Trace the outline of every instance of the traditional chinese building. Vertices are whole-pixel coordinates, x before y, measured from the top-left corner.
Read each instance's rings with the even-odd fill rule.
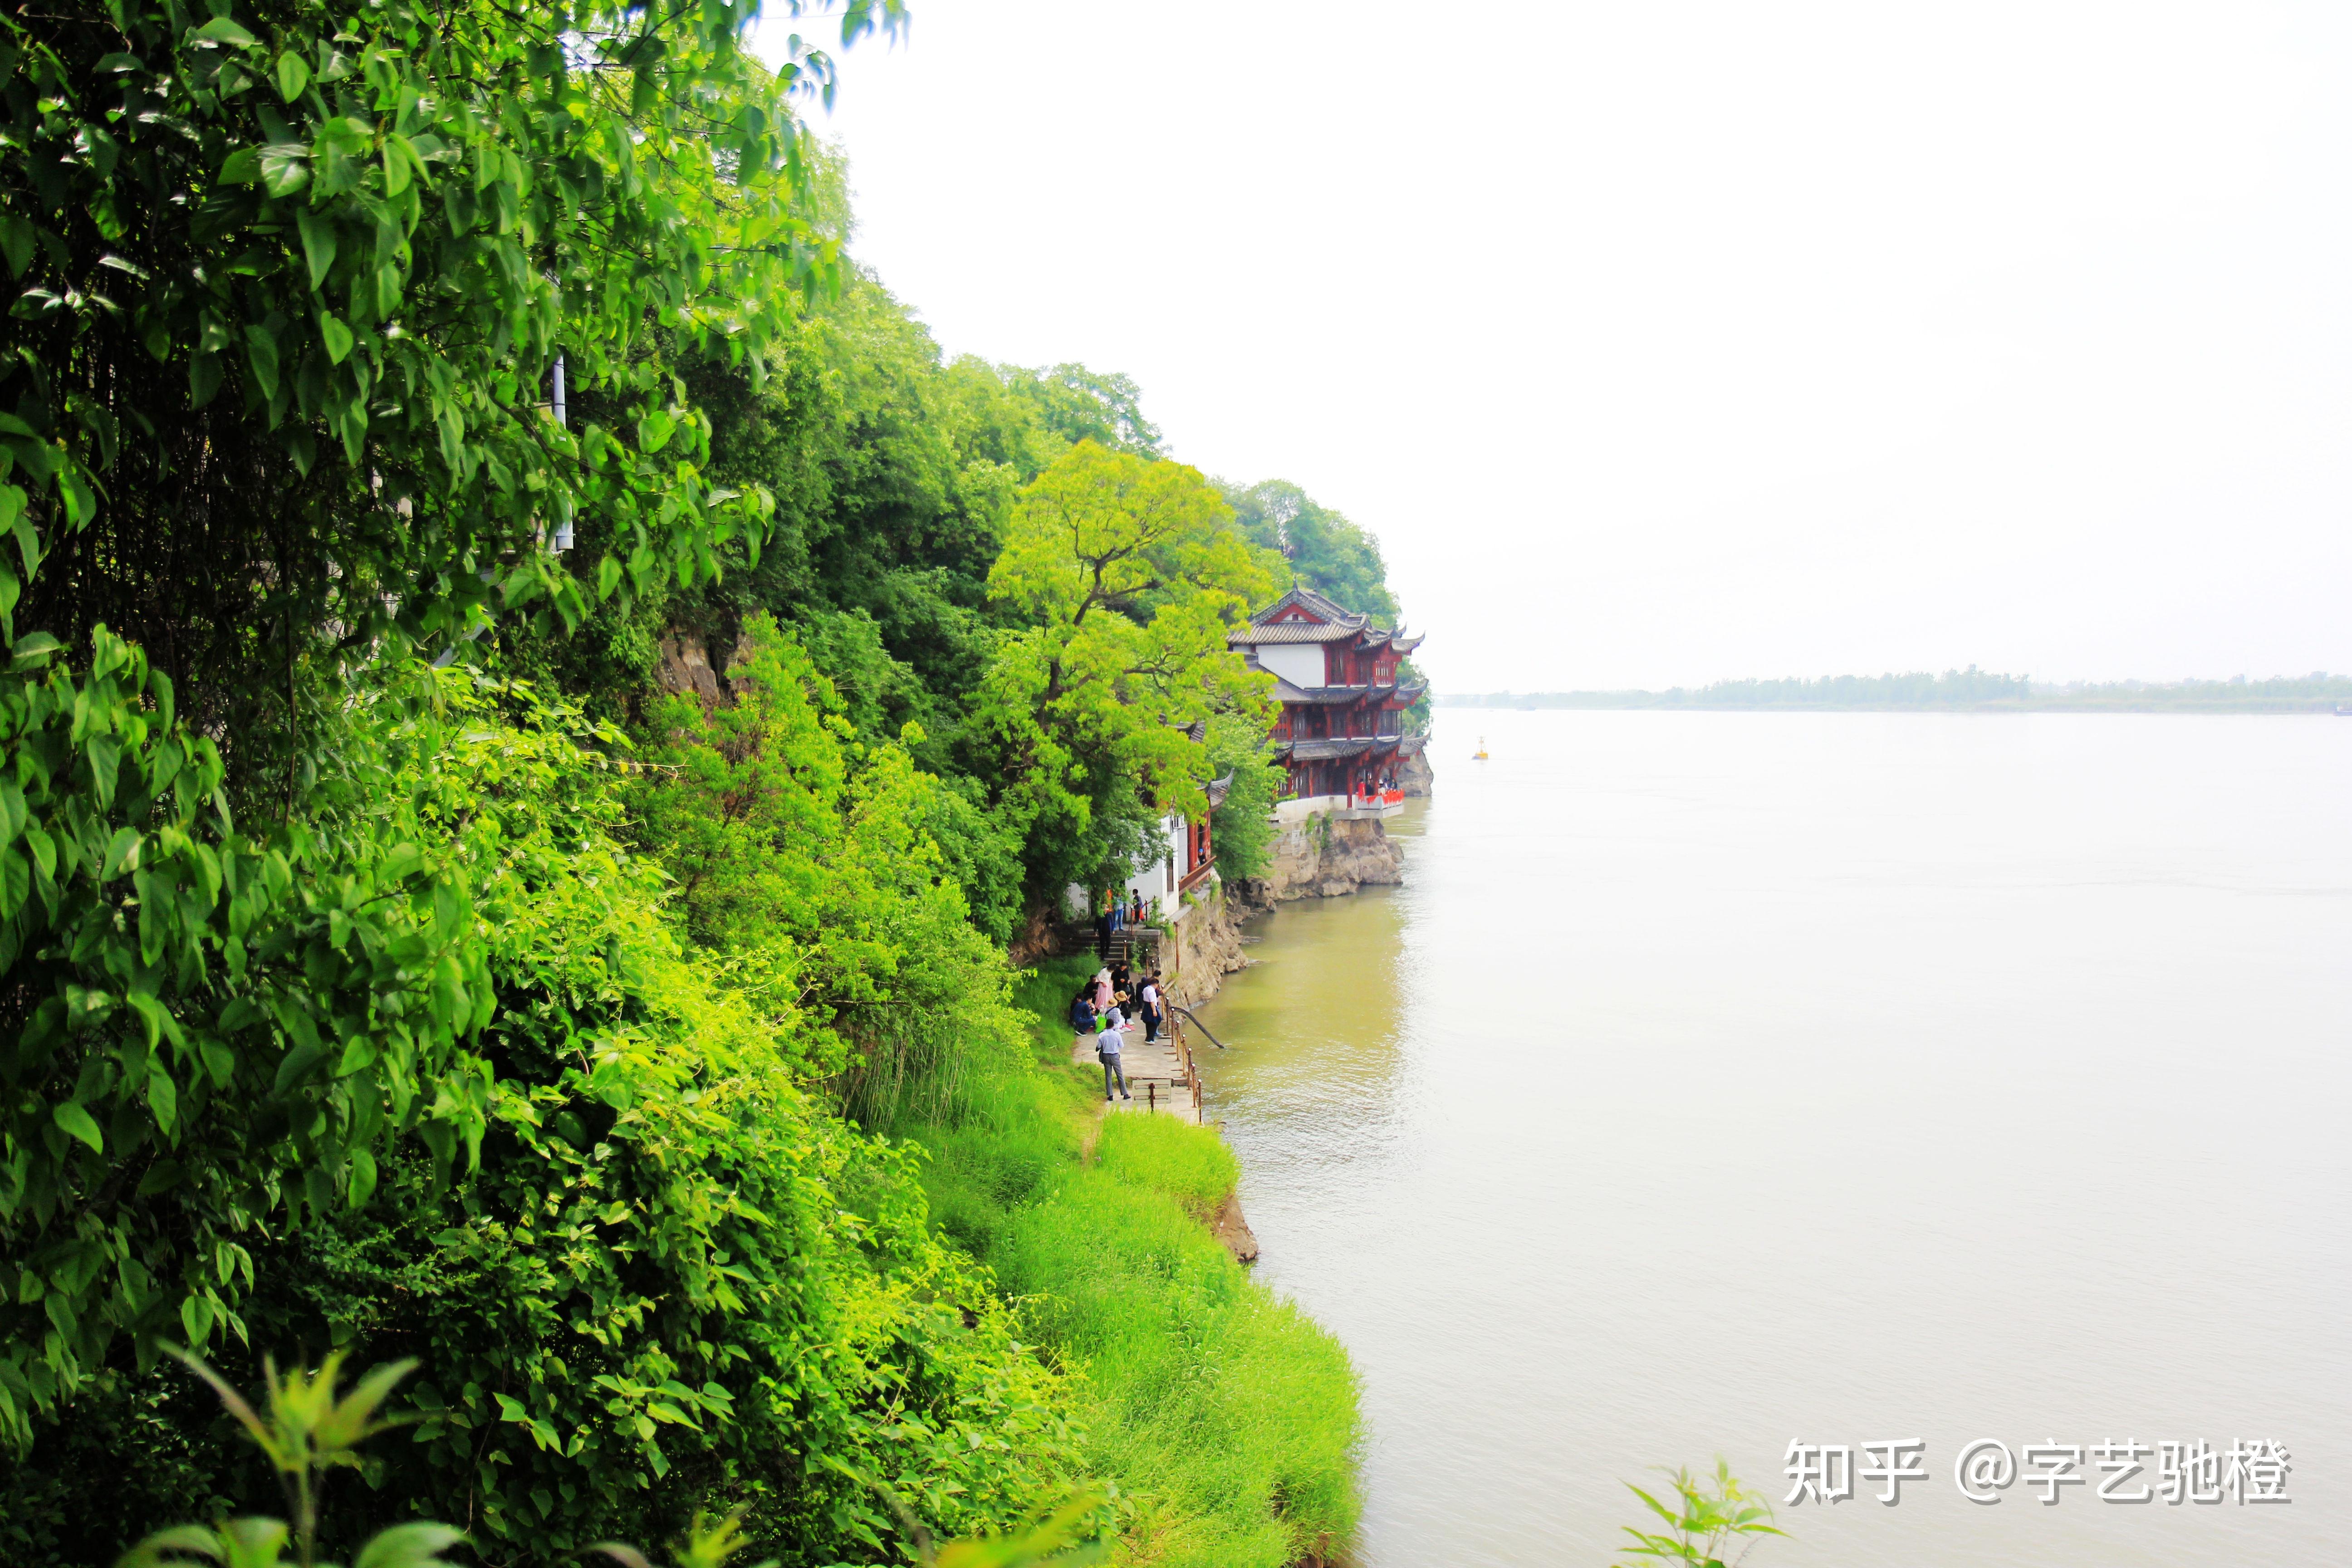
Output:
[[[1285,799],[1346,798],[1333,805],[1382,811],[1402,798],[1396,790],[1399,763],[1422,750],[1426,737],[1404,733],[1404,713],[1425,689],[1423,682],[1400,682],[1399,665],[1423,639],[1378,626],[1309,589],[1296,587],[1227,637],[1250,665],[1274,675],[1282,710],[1272,737],[1287,772]]]

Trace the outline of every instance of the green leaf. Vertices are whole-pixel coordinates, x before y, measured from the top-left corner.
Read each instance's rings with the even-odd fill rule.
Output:
[[[222,1536],[203,1526],[184,1525],[159,1531],[143,1539],[116,1564],[116,1568],[183,1568],[191,1556],[224,1562],[236,1558],[248,1562],[268,1560],[244,1556]],[[286,1528],[281,1524],[278,1527],[282,1540]]]
[[[248,362],[257,385],[265,396],[274,398],[278,390],[279,373],[278,351],[275,337],[262,326],[255,324],[245,329]]]
[[[92,777],[93,789],[102,808],[110,805],[116,784],[121,755],[121,743],[113,734],[92,734],[86,742],[85,747]]]
[[[54,879],[56,869],[56,851],[52,839],[39,826],[28,824],[24,832],[24,841],[45,881]]]
[[[353,1209],[363,1207],[377,1186],[378,1178],[377,1165],[373,1154],[368,1149],[354,1149],[351,1155],[352,1166],[349,1191],[349,1205]]]
[[[597,595],[600,599],[609,598],[619,584],[623,573],[620,563],[608,554],[600,559],[597,570]]]
[[[308,86],[311,76],[310,67],[297,54],[290,50],[279,55],[275,72],[276,83],[283,101],[291,102],[301,95]]]
[[[648,454],[659,452],[667,444],[674,431],[676,421],[667,412],[656,410],[640,419],[636,427],[641,449]]]
[[[35,247],[37,232],[33,224],[20,214],[10,213],[0,216],[0,257],[4,257],[13,277],[21,278],[30,262]]]
[[[125,999],[142,1017],[147,1027],[147,1046],[152,1052],[163,1039],[168,1038],[176,1046],[184,1043],[184,1035],[178,1022],[155,995],[147,991],[134,989],[127,992]]]
[[[207,405],[215,396],[224,378],[224,368],[218,353],[198,353],[191,355],[189,378],[191,406],[199,408]]]
[[[436,1568],[445,1561],[440,1554],[452,1546],[467,1543],[469,1537],[454,1528],[438,1522],[417,1521],[387,1527],[362,1545],[353,1561],[352,1568]]]
[[[210,1332],[214,1319],[212,1303],[204,1297],[192,1295],[182,1301],[179,1315],[190,1348],[200,1352]]]
[[[306,207],[298,213],[298,226],[307,262],[310,287],[315,289],[321,287],[334,262],[338,248],[337,234],[331,220]]]
[[[159,1128],[168,1136],[173,1130],[177,1110],[176,1085],[160,1059],[151,1059],[146,1085],[148,1103]]]
[[[284,197],[294,194],[309,184],[311,176],[310,148],[307,143],[290,142],[266,145],[259,150],[259,169],[264,188],[274,197]]]
[[[321,337],[331,363],[339,364],[351,353],[354,340],[351,329],[331,312],[320,311],[319,320]]]
[[[157,1162],[142,1178],[136,1190],[139,1196],[151,1196],[178,1185],[184,1178],[184,1170],[176,1161],[163,1160]]]
[[[143,837],[136,829],[127,826],[117,828],[110,842],[101,867],[101,880],[110,880],[137,868],[140,850]]]
[[[322,1044],[313,1043],[295,1047],[282,1058],[273,1081],[272,1092],[281,1093],[303,1079],[313,1067],[328,1054],[330,1047]]]
[[[215,16],[195,29],[190,36],[196,40],[230,45],[238,47],[257,47],[257,40],[247,30],[226,16]]]
[[[68,1135],[83,1142],[94,1152],[103,1152],[103,1140],[98,1123],[79,1103],[67,1100],[52,1108],[52,1120],[55,1125]]]
[[[47,632],[34,632],[18,638],[12,647],[12,674],[40,666],[63,647],[57,637]]]

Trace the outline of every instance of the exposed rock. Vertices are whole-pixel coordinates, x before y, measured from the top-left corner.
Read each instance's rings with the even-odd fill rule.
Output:
[[[1246,1264],[1255,1261],[1259,1256],[1259,1244],[1244,1216],[1236,1194],[1229,1194],[1212,1224],[1213,1232],[1240,1263]]]
[[[1160,962],[1172,999],[1182,1005],[1197,1006],[1215,994],[1226,974],[1246,967],[1249,961],[1242,952],[1237,921],[1248,910],[1236,909],[1222,884],[1213,879],[1203,885],[1199,900],[1190,905],[1173,928],[1173,960],[1163,946]]]
[[[1079,952],[1078,936],[1063,932],[1051,920],[1049,910],[1041,909],[1031,912],[1008,946],[1008,962],[1016,969],[1026,968],[1058,952]]]
[[[1256,913],[1271,912],[1276,903],[1269,882],[1263,876],[1229,880],[1223,884],[1237,918],[1244,918]]]
[[[1365,885],[1396,884],[1402,879],[1402,854],[1378,819],[1341,821],[1327,812],[1282,827],[1273,842],[1267,877],[1264,880],[1267,897],[1274,900],[1345,895]]]
[[[660,658],[656,674],[656,683],[663,691],[673,694],[694,693],[709,708],[720,702],[720,686],[709,660],[706,645],[698,634],[674,629],[659,639]]]
[[[1407,796],[1428,796],[1433,793],[1433,772],[1425,749],[1402,759],[1396,771],[1396,786]]]

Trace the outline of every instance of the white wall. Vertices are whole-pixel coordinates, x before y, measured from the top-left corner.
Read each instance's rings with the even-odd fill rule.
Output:
[[[1176,893],[1182,873],[1188,826],[1182,816],[1171,813],[1161,823],[1160,858],[1139,868],[1123,885],[1123,896],[1130,900],[1139,892],[1148,911],[1155,899],[1161,900],[1163,909],[1172,909],[1176,902]]]
[[[1311,689],[1326,685],[1324,644],[1257,644],[1255,652],[1260,665],[1298,687]]]
[[[1189,826],[1181,814],[1170,813],[1161,822],[1160,858],[1140,867],[1122,886],[1122,899],[1130,902],[1139,893],[1149,912],[1155,900],[1160,900],[1164,913],[1173,913],[1177,908],[1177,891],[1182,875]],[[1066,890],[1066,905],[1073,920],[1091,920],[1089,890],[1073,883]]]

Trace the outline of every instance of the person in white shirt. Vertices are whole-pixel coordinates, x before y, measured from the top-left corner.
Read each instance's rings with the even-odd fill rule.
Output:
[[[1124,1078],[1121,1063],[1122,1035],[1108,1016],[1100,1020],[1097,1038],[1097,1052],[1104,1069],[1106,1102],[1113,1100],[1112,1088],[1116,1079],[1118,1099],[1131,1100]]]
[[[1145,1026],[1147,1044],[1155,1041],[1161,1028],[1163,1003],[1156,972],[1143,978],[1139,994],[1139,1014]]]

